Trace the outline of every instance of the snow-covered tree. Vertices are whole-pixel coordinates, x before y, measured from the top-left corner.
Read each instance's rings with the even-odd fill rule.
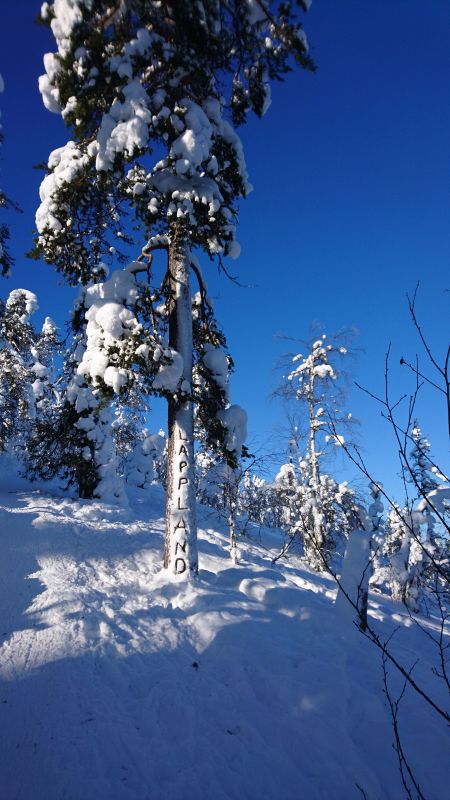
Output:
[[[397,503],[393,503],[389,509],[387,514],[387,518],[385,528],[385,533],[383,551],[389,558],[400,550],[404,535],[404,531],[403,512],[401,508]]]
[[[436,565],[441,562],[442,552],[435,529],[435,518],[432,512],[434,507],[432,499],[440,485],[437,479],[438,471],[433,465],[429,454],[430,444],[422,434],[417,420],[415,420],[411,434],[413,445],[408,459],[405,463],[409,480],[415,488],[416,496],[403,509],[394,503],[388,513],[382,554],[388,561],[388,569],[381,567],[376,571],[380,585],[387,570],[387,583],[394,599],[401,600],[413,611],[418,611],[422,607],[427,586],[434,593],[436,586]]]
[[[80,289],[72,319],[74,346],[67,359],[66,380],[57,414],[65,449],[59,450],[60,458],[55,460],[55,465],[63,465],[69,457],[69,469],[78,453],[85,467],[80,470],[75,466],[74,480],[82,497],[99,497],[104,500],[122,499],[123,492],[118,474],[118,462],[115,441],[117,421],[112,405],[115,399],[125,397],[130,390],[137,393],[158,381],[172,379],[175,386],[181,371],[170,349],[165,347],[161,337],[141,322],[146,318],[147,286],[136,279],[142,264],[133,262],[127,269],[114,271],[109,279]],[[49,434],[55,423],[54,414],[50,414],[47,421]],[[44,426],[37,433],[39,438],[45,438]],[[69,448],[68,436],[76,437]],[[72,433],[66,429],[71,419]],[[82,432],[83,442],[78,438]]]
[[[421,534],[420,525],[425,520],[421,512],[411,511],[406,507],[402,508],[394,503],[388,512],[385,532],[384,551],[387,556],[389,564],[389,588],[393,598],[402,601],[413,611],[419,610],[420,604],[420,595],[424,563],[424,553],[419,543]]]
[[[295,397],[305,407],[308,424],[308,435],[305,458],[300,461],[301,482],[302,488],[297,497],[298,526],[303,530],[304,553],[308,562],[314,569],[322,570],[332,548],[332,536],[336,503],[333,495],[345,495],[344,486],[340,487],[328,476],[321,473],[320,462],[326,451],[327,445],[341,445],[344,440],[341,434],[337,434],[335,426],[344,416],[337,400],[334,389],[339,373],[336,361],[347,354],[347,348],[337,343],[328,343],[324,335],[308,344],[306,355],[298,354],[293,358],[294,368],[288,375],[287,391]],[[331,418],[333,426],[331,434],[329,424]],[[347,420],[352,415],[345,415]]]
[[[101,479],[96,458],[96,443],[99,447],[104,437],[95,435],[99,432],[94,420],[98,420],[101,409],[101,400],[84,376],[78,374],[78,368],[86,348],[86,327],[84,301],[84,293],[80,291],[72,315],[72,338],[64,359],[62,372],[58,379],[58,390],[53,393],[54,403],[45,402],[36,416],[28,442],[25,462],[26,474],[33,480],[39,477],[45,480],[56,478],[65,480],[68,486],[74,486],[78,496],[84,499],[92,498]],[[100,424],[105,432],[106,419],[103,413]],[[44,381],[46,371],[42,370]],[[109,403],[103,404],[107,408]]]
[[[245,448],[245,455],[237,466],[232,467],[211,450],[201,448],[196,451],[197,497],[200,502],[215,509],[228,526],[230,539],[230,553],[233,560],[237,563],[239,539],[246,534],[248,527],[252,523],[258,526],[279,527],[278,521],[280,516],[279,501],[275,502],[275,482],[268,484],[258,472],[267,470],[267,454],[250,455]]]
[[[240,515],[245,515],[247,520],[261,526],[267,524],[268,496],[268,487],[263,478],[251,469],[246,468],[244,472],[240,487],[238,499],[238,510]]]
[[[410,478],[414,485],[416,490],[416,496],[419,501],[426,498],[439,484],[435,474],[436,470],[433,466],[430,455],[431,446],[428,440],[422,433],[416,418],[411,434],[414,445],[410,454]],[[426,540],[433,544],[434,536],[435,518],[432,513],[431,506],[428,502],[423,511],[426,518]]]
[[[289,535],[293,535],[296,529],[298,518],[296,504],[299,488],[299,483],[294,464],[290,461],[281,466],[270,488],[271,492],[272,522],[273,526],[287,531]]]
[[[9,444],[17,444],[25,435],[30,418],[34,416],[34,397],[32,386],[35,377],[31,370],[33,361],[32,352],[38,336],[30,322],[30,317],[38,308],[36,294],[24,289],[16,289],[11,291],[5,303],[0,303],[0,450],[5,450]]]
[[[382,500],[382,494],[383,486],[380,482],[371,481],[369,485],[369,489],[372,500],[368,508],[368,515],[372,524],[371,544],[373,555],[373,580],[376,584],[380,572],[383,568],[384,528],[383,514],[384,508]]]
[[[123,212],[128,212],[140,228],[146,255],[159,248],[168,251],[168,272],[160,288],[167,313],[170,347],[180,355],[181,373],[179,383],[168,392],[169,424],[165,566],[175,573],[194,574],[197,570],[193,435],[193,341],[191,271],[195,273],[203,299],[206,289],[191,250],[196,246],[212,257],[236,256],[240,249],[235,239],[236,201],[250,192],[241,142],[225,114],[227,108],[235,125],[244,122],[249,110],[261,116],[270,104],[269,80],[282,77],[292,60],[304,68],[313,68],[297,11],[308,8],[309,2],[275,4],[264,0],[186,0],[182,3],[130,0],[111,5],[110,0],[58,0],[42,5],[41,17],[51,26],[59,51],[45,55],[46,74],[39,81],[46,108],[62,115],[74,138],[50,155],[47,175],[41,187],[41,204],[37,212],[38,250],[73,282],[91,280],[94,272],[101,278],[101,263],[112,250],[120,257],[123,243],[130,240],[130,227]],[[232,461],[240,453],[230,448],[238,414],[225,407],[220,420]],[[154,148],[158,155],[152,167],[149,156]]]
[[[46,317],[42,326],[40,333],[36,336],[34,344],[31,348],[31,354],[32,362],[30,367],[31,379],[31,386],[34,398],[34,407],[30,413],[33,418],[45,415],[58,401],[57,389],[55,385],[57,378],[55,358],[62,348],[58,333],[57,327],[50,317]]]
[[[89,499],[93,497],[100,480],[97,464],[95,458],[95,444],[92,434],[96,429],[94,421],[100,411],[99,400],[85,380],[75,375],[78,364],[78,338],[76,337],[72,347],[66,354],[54,404],[45,404],[41,414],[36,417],[27,445],[25,464],[26,474],[32,480],[39,478],[46,480],[58,479],[66,481],[67,486],[74,486],[77,496],[83,499]]]
[[[125,465],[125,475],[127,483],[138,488],[145,489],[158,479],[158,465],[163,456],[165,445],[165,438],[162,431],[156,434],[150,434],[148,430],[144,429],[142,434],[136,442]]]
[[[371,521],[372,527],[372,538],[376,537],[376,544],[381,547],[383,542],[382,537],[383,526],[382,522],[382,518],[384,507],[382,500],[382,492],[383,486],[381,483],[371,482],[369,486],[372,502],[369,506],[368,511],[368,515]]]
[[[51,317],[46,316],[39,335],[36,342],[36,352],[39,362],[43,364],[49,372],[49,374],[53,380],[56,376],[56,357],[60,352],[62,347],[62,343],[60,339],[57,326]]]

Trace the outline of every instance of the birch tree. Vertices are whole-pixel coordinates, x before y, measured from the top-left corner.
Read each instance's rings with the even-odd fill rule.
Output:
[[[41,185],[41,204],[37,213],[37,251],[73,283],[104,279],[104,259],[124,257],[124,244],[132,244],[137,226],[142,257],[150,261],[158,249],[167,252],[167,269],[153,294],[164,303],[169,332],[169,346],[180,356],[182,368],[178,387],[166,391],[168,403],[168,456],[166,532],[164,564],[172,573],[195,574],[197,569],[193,442],[193,403],[204,400],[193,385],[194,341],[191,278],[194,274],[204,307],[207,289],[193,252],[196,247],[212,258],[235,257],[240,253],[235,236],[238,200],[250,192],[242,144],[234,128],[244,122],[250,110],[262,117],[270,102],[269,80],[282,78],[294,63],[305,69],[313,69],[299,15],[308,9],[311,0],[275,3],[264,0],[185,0],[176,3],[153,0],[57,0],[43,5],[40,18],[52,28],[58,51],[44,56],[45,73],[40,79],[40,89],[47,109],[61,114],[72,136],[68,143],[49,155],[48,174]],[[231,440],[236,417],[217,387],[215,415],[210,415],[211,437]],[[220,346],[205,316],[200,327],[203,341]],[[231,463],[240,454],[223,443]]]

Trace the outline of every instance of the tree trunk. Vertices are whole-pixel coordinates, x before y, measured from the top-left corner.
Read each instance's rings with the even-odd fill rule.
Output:
[[[180,401],[179,397],[171,397],[168,404],[168,454],[165,543],[164,550],[164,566],[171,574],[188,576],[197,574],[198,568],[196,514],[195,509],[195,488],[193,426],[193,405],[190,400]],[[172,299],[169,321],[169,343],[183,358],[183,371],[182,378],[191,393],[192,380],[193,346],[189,251],[186,237],[180,226],[174,225],[171,234],[169,250],[169,268]]]
[[[316,450],[316,438],[314,394],[314,376],[311,375],[308,396],[309,424],[309,433],[308,450],[310,473],[310,478],[309,483],[313,507],[310,514],[310,530],[305,540],[305,556],[310,566],[317,571],[323,571],[324,565],[321,556],[325,557],[325,546],[322,516],[322,510],[320,507],[320,484],[318,456]]]
[[[228,478],[226,486],[226,502],[228,506],[228,518],[230,542],[230,554],[232,559],[236,564],[237,558],[237,548],[235,524],[235,516],[236,504],[235,506],[233,487],[231,485],[231,480],[233,480],[233,476]]]

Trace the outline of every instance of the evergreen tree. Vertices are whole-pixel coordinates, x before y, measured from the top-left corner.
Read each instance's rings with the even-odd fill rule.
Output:
[[[296,503],[299,490],[299,482],[294,463],[290,461],[281,466],[273,482],[271,489],[271,503],[273,520],[272,523],[274,527],[278,527],[286,531],[290,536],[294,536],[298,529],[298,516],[296,507]]]
[[[343,421],[344,417],[333,386],[338,378],[336,363],[338,358],[347,354],[347,348],[336,343],[327,343],[325,335],[309,343],[307,355],[299,354],[292,359],[295,367],[288,375],[287,391],[295,397],[305,407],[308,421],[308,437],[305,458],[300,461],[301,487],[298,492],[296,501],[298,525],[303,534],[305,558],[315,570],[321,571],[335,546],[332,531],[336,531],[335,518],[336,509],[345,494],[343,484],[341,487],[328,476],[321,473],[320,462],[325,453],[327,444],[331,443],[339,446],[343,441],[343,437],[335,431],[336,421]],[[331,421],[333,433],[329,433]],[[344,502],[350,501],[349,496]]]
[[[372,525],[371,544],[373,555],[372,561],[373,563],[373,583],[377,583],[382,574],[383,564],[384,532],[384,523],[382,518],[384,509],[382,498],[382,493],[383,485],[378,482],[370,481],[369,488],[372,501],[368,508],[368,515]]]
[[[97,497],[112,502],[123,498],[123,489],[118,474],[119,467],[115,439],[117,423],[112,404],[117,398],[126,398],[131,393],[134,402],[141,388],[167,372],[180,370],[173,364],[171,352],[165,348],[159,336],[146,328],[140,320],[146,313],[146,287],[136,279],[140,264],[131,264],[127,269],[114,272],[109,279],[80,290],[72,317],[73,345],[66,358],[65,377],[61,387],[61,403],[37,429],[31,451],[36,461],[35,472],[43,477],[62,474],[72,483],[76,484],[81,498]],[[55,457],[49,467],[38,455],[44,453],[43,444],[50,436],[54,439],[52,447]],[[156,353],[159,346],[159,358],[147,359],[148,352]],[[60,444],[56,440],[56,430],[60,436]],[[80,467],[75,463],[79,457]]]
[[[35,377],[31,370],[33,361],[32,350],[38,337],[30,322],[30,317],[38,308],[36,294],[24,289],[15,289],[9,295],[5,303],[0,302],[0,451],[5,451],[9,445],[14,449],[26,436],[30,418],[34,416],[34,397],[32,386]]]
[[[429,556],[432,552],[434,561],[440,560],[440,551],[434,528],[435,524],[428,498],[438,485],[429,455],[430,444],[421,431],[417,420],[415,420],[411,435],[414,445],[411,451],[408,468],[410,480],[417,492],[413,502],[402,509],[396,505],[391,508],[388,514],[384,547],[384,553],[388,556],[390,574],[389,585],[393,597],[403,602],[413,611],[417,611],[421,608],[428,578],[434,577]]]
[[[389,586],[393,598],[402,601],[413,611],[419,611],[423,566],[423,552],[418,542],[420,538],[420,525],[423,520],[422,514],[410,510],[406,507],[402,509],[395,503],[390,509],[387,516],[384,550],[388,558],[390,575]]]
[[[46,317],[40,333],[36,338],[35,343],[31,348],[32,363],[30,369],[32,380],[32,388],[34,399],[34,408],[32,414],[33,418],[46,416],[57,401],[57,391],[55,385],[57,378],[55,362],[56,355],[60,352],[62,344],[59,338],[56,325],[50,317]]]
[[[91,500],[100,481],[100,477],[95,457],[95,444],[92,434],[98,430],[96,423],[100,410],[99,399],[85,380],[76,375],[77,362],[77,338],[74,346],[66,353],[62,373],[59,380],[58,393],[53,404],[44,406],[43,413],[38,415],[33,426],[33,430],[28,443],[25,461],[26,473],[31,480],[38,478],[45,480],[63,479],[68,487],[74,486],[78,497]]]
[[[158,467],[164,453],[165,443],[165,438],[161,432],[157,434],[151,434],[145,428],[137,439],[125,465],[125,475],[127,483],[138,488],[145,489],[149,487],[152,483],[158,480]]]
[[[238,510],[241,515],[245,514],[248,520],[261,526],[267,524],[266,516],[268,503],[266,498],[267,490],[267,485],[264,479],[249,469],[246,469],[241,482],[238,500]]]
[[[411,437],[414,443],[413,447],[410,454],[411,462],[411,479],[416,489],[418,500],[426,499],[430,492],[432,492],[439,484],[435,477],[430,456],[431,445],[428,440],[422,433],[417,418],[412,429]],[[427,503],[423,511],[426,518],[426,540],[432,544],[434,541],[434,531],[435,519],[432,515],[430,505]]]
[[[187,0],[180,2],[129,0],[112,5],[108,0],[61,2],[45,3],[40,16],[51,26],[59,51],[45,56],[46,73],[39,81],[46,107],[62,115],[74,138],[50,156],[47,175],[41,187],[41,205],[37,213],[38,250],[73,282],[89,282],[94,273],[101,278],[101,262],[112,249],[120,257],[123,243],[130,239],[123,212],[129,212],[148,240],[144,253],[163,248],[168,254],[168,272],[163,282],[170,347],[179,354],[182,367],[179,385],[167,392],[169,424],[165,566],[175,573],[191,574],[197,572],[193,435],[193,330],[190,276],[194,270],[203,298],[206,290],[191,251],[196,246],[212,257],[239,254],[235,237],[236,201],[250,192],[241,142],[224,113],[226,105],[235,126],[243,122],[251,109],[260,117],[269,105],[269,80],[283,77],[293,60],[302,67],[312,69],[305,37],[297,17],[298,9],[308,10],[308,1],[274,3],[261,0]],[[222,408],[223,416],[210,418],[228,441],[231,462],[241,455],[234,447],[231,431],[236,430],[237,414]],[[149,155],[154,147],[162,156],[151,168]]]

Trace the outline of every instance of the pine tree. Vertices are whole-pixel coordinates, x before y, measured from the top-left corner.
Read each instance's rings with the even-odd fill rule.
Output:
[[[25,457],[26,474],[32,480],[39,478],[50,480],[57,478],[65,480],[68,486],[74,486],[78,497],[89,500],[93,497],[101,480],[100,467],[96,454],[104,442],[109,420],[107,419],[109,402],[100,396],[86,378],[77,372],[86,349],[85,293],[82,289],[76,299],[71,319],[71,338],[69,348],[65,355],[61,374],[51,389],[55,403],[44,402],[35,418]],[[47,326],[48,334],[53,335]]]
[[[73,0],[70,9],[58,2],[44,4],[40,16],[51,26],[59,51],[45,56],[46,73],[39,81],[46,107],[62,115],[74,138],[50,156],[47,175],[41,187],[41,205],[37,213],[38,250],[73,282],[91,280],[94,271],[101,278],[101,261],[112,249],[120,257],[123,242],[131,241],[122,211],[128,211],[148,240],[144,253],[163,248],[168,254],[168,272],[163,282],[169,326],[169,346],[180,355],[182,370],[179,386],[167,393],[169,426],[165,566],[175,573],[197,573],[193,436],[193,331],[190,279],[193,270],[203,298],[206,289],[192,256],[192,247],[198,247],[212,257],[236,256],[239,249],[235,239],[236,201],[250,191],[241,143],[232,125],[224,117],[224,90],[234,126],[244,122],[250,109],[261,117],[269,103],[268,80],[284,76],[292,60],[304,68],[312,68],[305,38],[292,3],[281,3],[276,9],[262,0],[185,0],[174,4],[153,0],[128,0],[112,6],[109,0]],[[150,169],[148,157],[154,147],[162,156]],[[234,426],[233,413],[221,417],[222,427]],[[309,3],[304,0],[296,5],[306,11]]]
[[[101,410],[98,397],[84,379],[76,375],[77,362],[77,344],[75,339],[75,346],[66,353],[62,373],[59,380],[58,391],[54,404],[44,406],[43,413],[38,415],[34,423],[32,433],[28,441],[25,462],[26,475],[32,480],[39,478],[48,481],[56,478],[65,481],[67,487],[75,487],[76,495],[82,499],[92,499],[101,478],[95,458],[96,444],[91,432],[95,433],[98,427],[96,421]]]

